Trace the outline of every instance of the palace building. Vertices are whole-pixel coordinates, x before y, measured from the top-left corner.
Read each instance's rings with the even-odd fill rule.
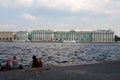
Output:
[[[31,41],[34,42],[52,42],[53,40],[53,31],[51,30],[35,30],[30,33],[31,37]]]
[[[114,42],[114,30],[113,32],[110,28],[109,30],[104,30],[88,31],[77,31],[73,30],[67,31],[60,31],[44,30],[34,30],[30,32],[24,31],[19,31],[15,33],[13,32],[0,32],[0,41],[11,41],[15,40],[22,41],[20,40],[25,41],[30,40],[32,42]]]
[[[68,31],[58,31],[54,32],[54,40],[60,41],[60,40],[68,42],[72,41],[71,42],[77,41],[82,42],[92,42],[92,32],[86,31],[77,31],[72,30]]]
[[[92,35],[93,34],[92,42],[114,42],[114,30],[113,32],[110,28],[109,30],[101,30],[93,31]]]
[[[26,31],[19,31],[17,32],[16,32],[15,36],[15,40],[20,41],[27,41],[28,39],[28,32]]]
[[[84,42],[114,42],[114,31],[110,30],[104,30],[90,31],[77,31],[71,30],[69,31],[58,31],[54,32],[54,40],[56,41],[60,41],[60,40],[68,42],[72,41],[71,42],[75,41]]]
[[[14,40],[15,33],[13,32],[0,32],[0,41],[6,42],[10,42]]]

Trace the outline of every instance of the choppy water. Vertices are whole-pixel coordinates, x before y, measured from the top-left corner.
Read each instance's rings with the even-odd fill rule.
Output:
[[[87,64],[94,63],[103,61],[108,60],[116,60],[120,59],[120,43],[19,43],[9,42],[3,43],[5,42],[0,42],[0,59],[3,59],[12,58],[13,55],[16,55],[20,63],[24,64],[25,65],[29,65],[32,60],[32,56],[35,55],[38,57],[42,57],[43,60],[45,65],[70,65]]]

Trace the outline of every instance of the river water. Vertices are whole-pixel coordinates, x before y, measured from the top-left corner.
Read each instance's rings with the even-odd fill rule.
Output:
[[[119,60],[120,58],[120,43],[30,43],[12,42],[0,42],[0,59],[3,60],[3,59],[5,60],[9,58],[10,59],[12,59],[12,56],[16,56],[19,62],[20,63],[24,65],[30,65],[32,60],[32,56],[34,55],[38,57],[36,58],[42,57],[45,66],[46,65],[63,65],[61,66],[74,65],[87,64],[96,63],[109,60]]]

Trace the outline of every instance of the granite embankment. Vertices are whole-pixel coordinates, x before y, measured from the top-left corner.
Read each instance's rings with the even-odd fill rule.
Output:
[[[81,65],[71,66],[64,66],[60,67],[56,66],[50,66],[42,68],[26,69],[16,70],[4,71],[0,71],[0,80],[120,80],[120,60],[116,60],[118,61],[110,61],[94,64]]]

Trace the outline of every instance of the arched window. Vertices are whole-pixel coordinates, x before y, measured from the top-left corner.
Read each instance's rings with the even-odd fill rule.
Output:
[[[13,38],[10,38],[10,42],[12,39]]]
[[[7,37],[6,40],[9,40]]]

